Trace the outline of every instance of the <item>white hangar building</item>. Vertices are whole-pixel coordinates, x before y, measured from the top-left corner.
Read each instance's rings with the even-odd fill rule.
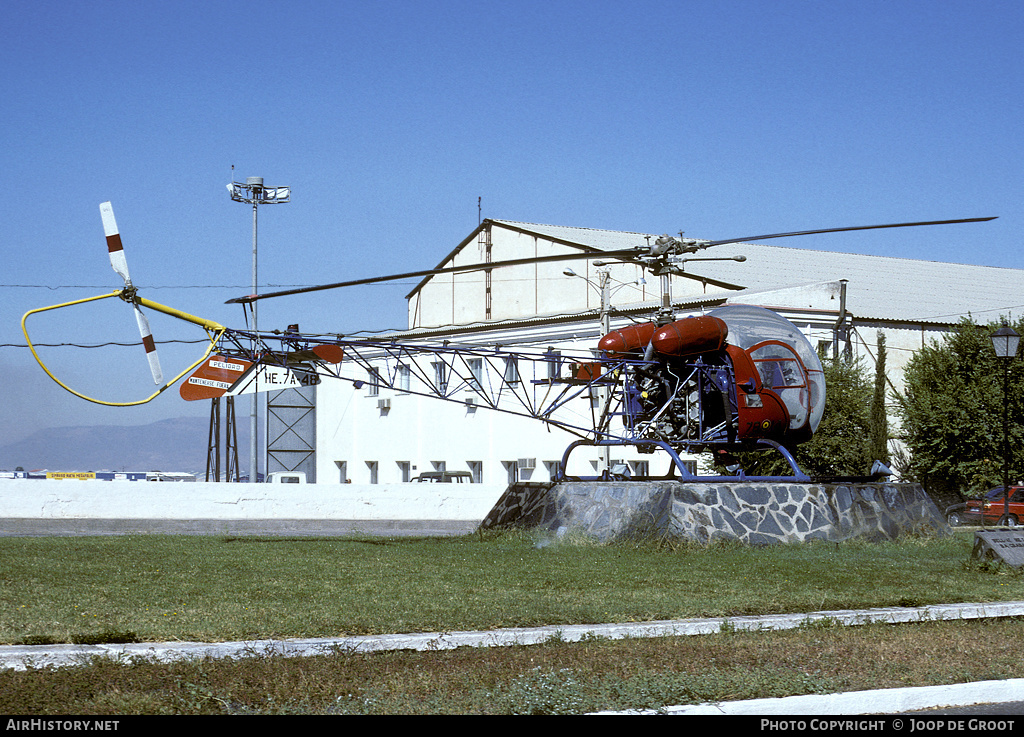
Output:
[[[432,471],[465,472],[477,483],[503,483],[514,480],[548,481],[575,435],[534,419],[485,408],[491,395],[502,408],[517,405],[512,389],[521,390],[532,401],[542,401],[552,386],[538,381],[551,364],[487,360],[491,350],[591,356],[608,325],[613,329],[650,320],[663,301],[661,280],[633,264],[600,260],[600,253],[653,244],[657,235],[531,224],[488,219],[440,261],[437,268],[592,252],[597,260],[544,261],[490,270],[427,276],[408,295],[408,330],[382,336],[379,351],[368,350],[365,363],[342,362],[339,374],[348,381],[324,380],[315,390],[315,441],[303,463],[319,483],[398,483]],[[671,305],[678,319],[729,304],[750,304],[771,308],[792,322],[819,349],[851,352],[873,367],[879,330],[886,335],[887,375],[892,389],[901,390],[904,367],[912,353],[969,315],[980,321],[996,320],[1007,306],[1018,303],[1023,270],[839,253],[755,243],[738,243],[698,252],[683,267],[687,275],[671,277]],[[591,447],[574,450],[568,473],[593,476],[609,464],[625,463],[633,474],[665,474],[670,460],[664,453],[642,454],[619,445],[608,450]],[[558,409],[559,415],[587,427],[600,398],[582,394]],[[435,354],[388,354],[387,346],[476,347],[476,352],[452,354],[448,367]],[[452,402],[426,395],[442,393]],[[603,311],[601,284],[607,285]]]

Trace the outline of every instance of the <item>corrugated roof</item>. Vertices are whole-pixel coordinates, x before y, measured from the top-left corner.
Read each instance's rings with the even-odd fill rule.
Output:
[[[971,315],[977,321],[986,322],[1023,309],[1024,270],[764,245],[751,243],[722,245],[707,254],[747,256],[743,263],[725,261],[686,264],[687,272],[742,285],[751,291],[763,291],[829,281],[847,280],[848,309],[859,318],[936,323],[956,323],[961,316]],[[647,244],[650,234],[494,220],[494,222],[585,247],[612,250]]]
[[[632,232],[604,230],[579,227],[547,225],[492,219],[491,222],[520,230],[524,230],[556,240],[605,251],[616,250],[648,245],[648,240],[657,237],[650,234]]]

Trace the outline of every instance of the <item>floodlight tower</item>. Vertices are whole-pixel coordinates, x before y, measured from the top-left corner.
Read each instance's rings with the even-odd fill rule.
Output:
[[[232,200],[252,205],[253,228],[252,233],[252,295],[257,294],[258,286],[257,276],[258,272],[257,250],[258,206],[262,204],[282,204],[290,202],[290,187],[266,187],[262,177],[248,177],[245,184],[234,182],[226,185]],[[258,443],[257,439],[258,429],[258,391],[252,395],[250,419],[250,462],[249,483],[258,482]],[[255,334],[258,330],[256,301],[249,303],[252,310],[252,329]]]

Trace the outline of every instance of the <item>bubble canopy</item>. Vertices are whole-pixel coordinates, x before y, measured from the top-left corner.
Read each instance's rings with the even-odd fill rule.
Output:
[[[728,325],[728,342],[749,354],[754,362],[765,386],[776,392],[786,405],[790,415],[790,427],[791,431],[808,430],[813,433],[819,425],[825,406],[825,380],[820,359],[808,340],[795,325],[776,313],[763,307],[748,305],[728,305],[709,312]]]

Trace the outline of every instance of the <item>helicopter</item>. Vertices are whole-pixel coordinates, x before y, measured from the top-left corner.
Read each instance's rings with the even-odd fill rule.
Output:
[[[349,381],[356,389],[370,381],[376,386],[465,404],[469,392],[478,407],[533,418],[577,437],[563,453],[559,474],[564,479],[570,455],[577,447],[628,445],[643,453],[666,452],[671,458],[669,474],[694,479],[680,455],[709,451],[729,454],[753,450],[775,450],[785,458],[797,480],[807,480],[789,449],[812,438],[824,411],[826,390],[821,362],[806,337],[789,321],[762,306],[726,305],[700,315],[676,319],[671,306],[670,276],[682,273],[681,262],[697,251],[725,244],[825,233],[989,221],[992,217],[822,229],[707,241],[662,236],[644,245],[612,251],[591,251],[437,268],[243,296],[226,301],[249,309],[259,300],[401,279],[488,270],[534,263],[580,259],[634,263],[662,280],[662,306],[650,320],[606,332],[593,350],[557,353],[393,338],[362,339],[300,333],[296,324],[283,331],[236,330],[141,297],[132,282],[110,202],[100,206],[112,269],[124,280],[124,287],[112,293],[29,311],[22,319],[23,332],[37,362],[59,386],[87,401],[116,406],[147,403],[181,380],[180,395],[186,402],[312,385],[331,378]],[[118,297],[133,309],[157,390],[147,398],[129,402],[114,402],[88,397],[59,380],[41,361],[28,335],[27,322],[33,314],[109,297]],[[193,324],[205,330],[209,342],[201,357],[166,383],[143,307]],[[581,398],[603,398],[587,420],[562,412],[572,401]],[[541,367],[527,382],[514,367],[529,362]]]

